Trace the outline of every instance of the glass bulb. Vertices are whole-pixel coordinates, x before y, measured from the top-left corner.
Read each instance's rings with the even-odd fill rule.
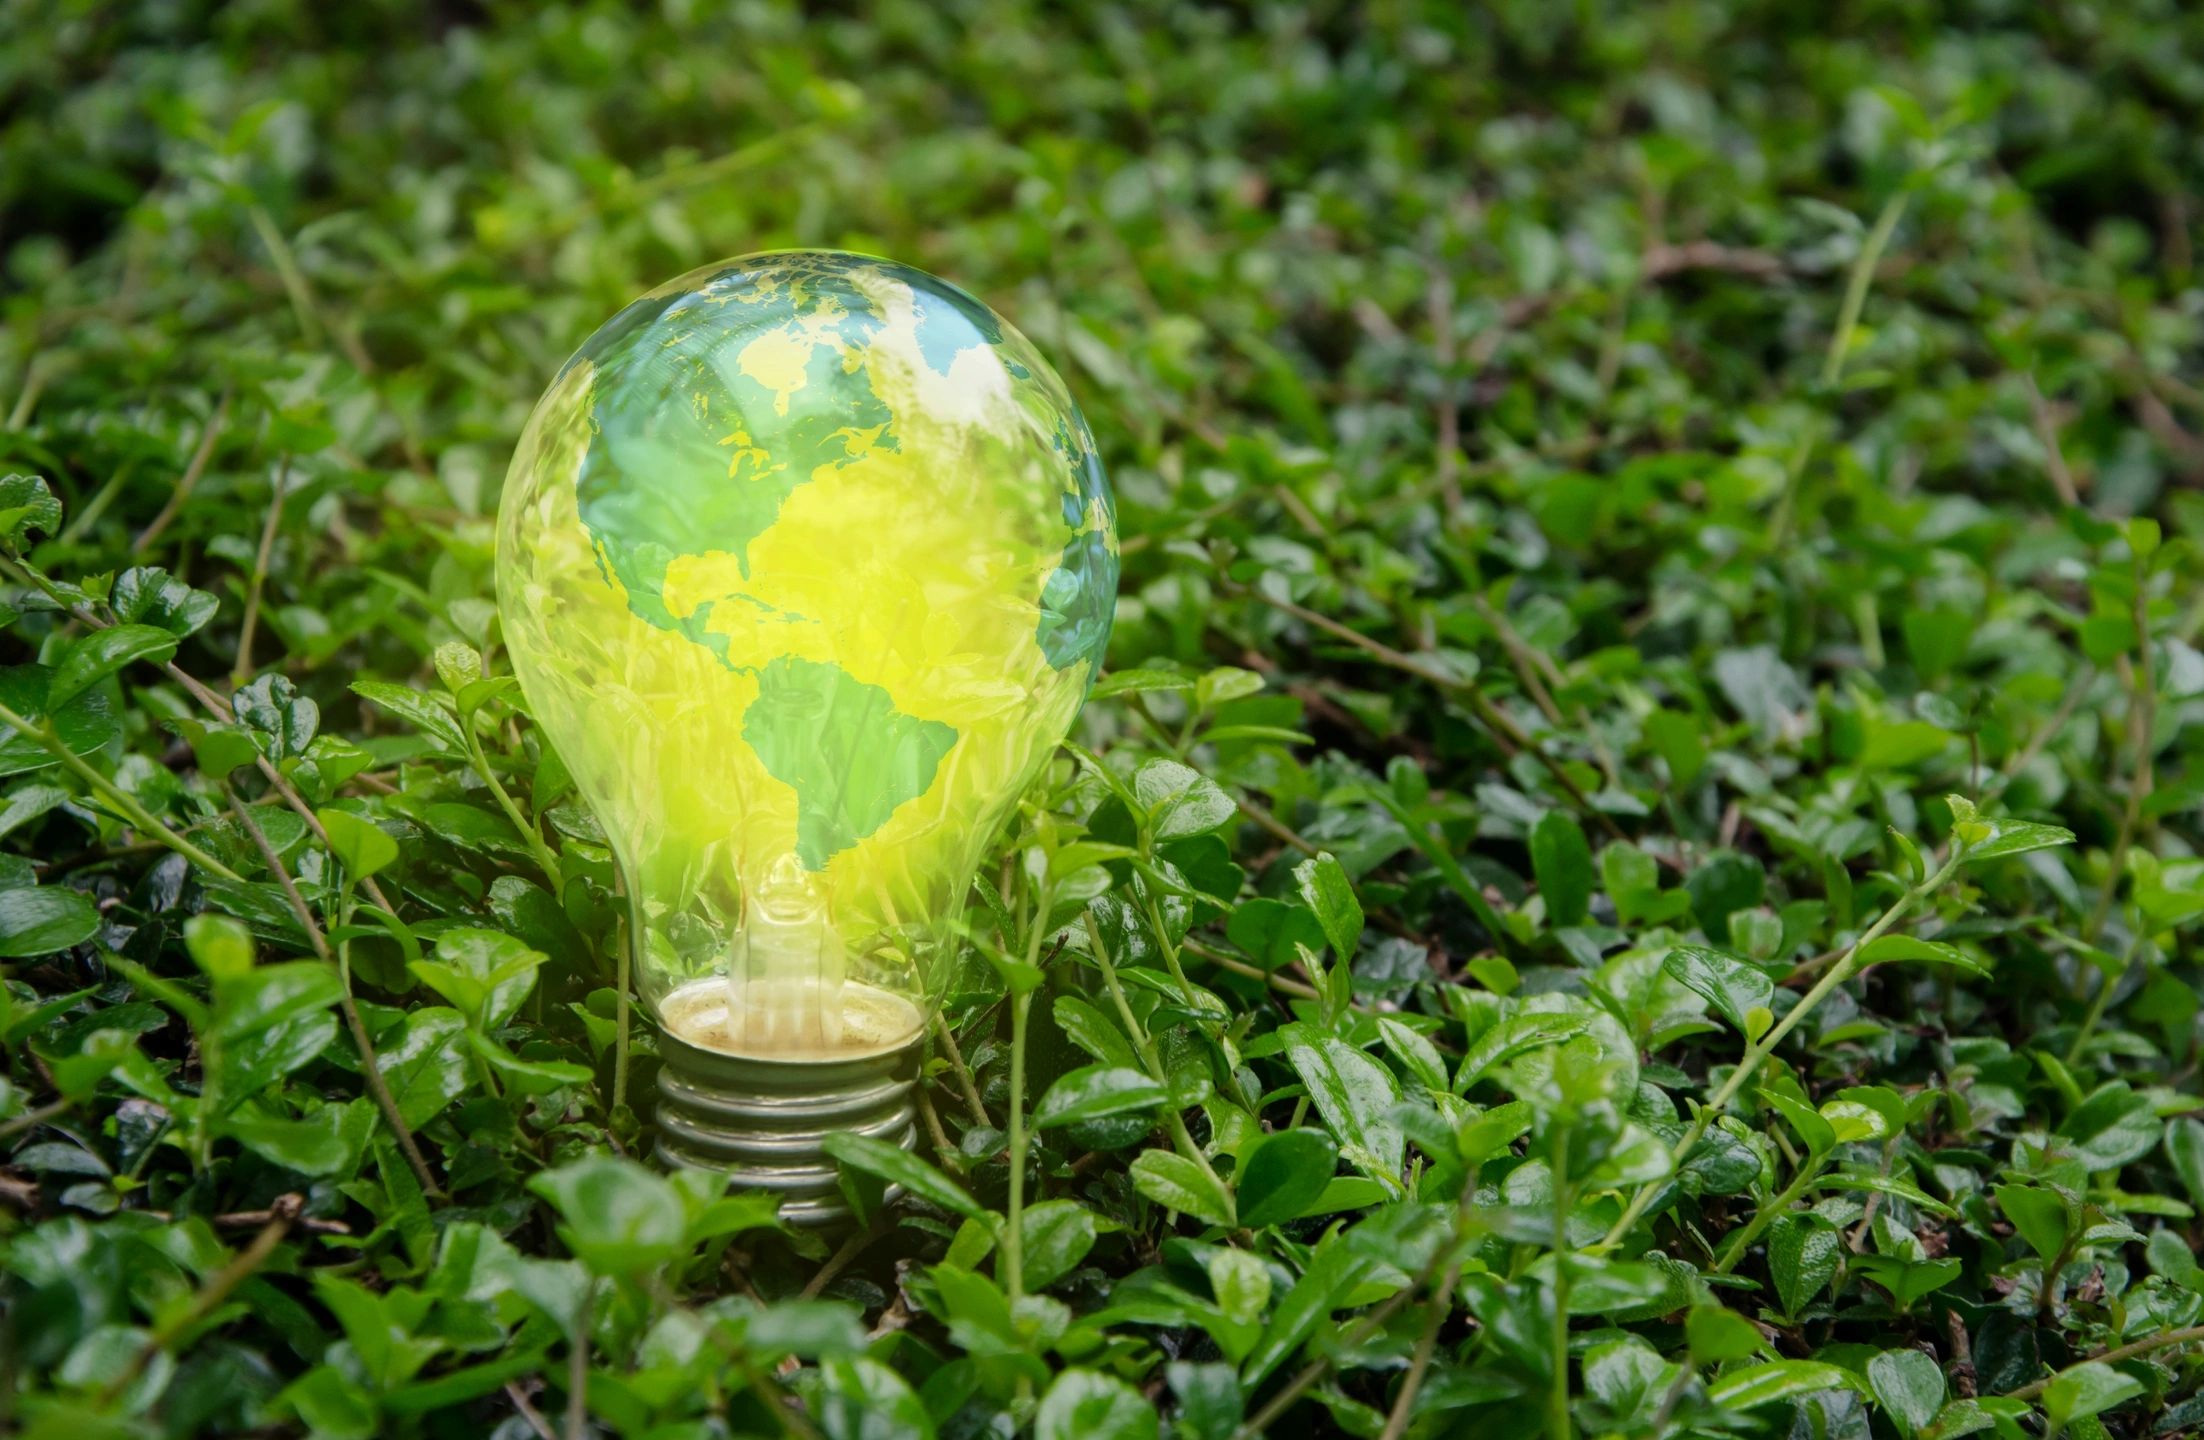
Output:
[[[602,825],[629,891],[637,987],[667,1036],[716,1055],[822,1063],[894,1052],[921,1030],[975,870],[990,839],[1066,733],[1104,656],[1117,576],[1114,506],[1087,427],[1058,377],[1022,335],[963,290],[901,264],[839,252],[775,252],[704,268],[663,286],[614,315],[566,364],[530,416],[502,493],[496,570],[506,643],[534,716]]]

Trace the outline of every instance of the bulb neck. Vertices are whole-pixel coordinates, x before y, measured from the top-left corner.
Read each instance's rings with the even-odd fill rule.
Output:
[[[914,1097],[922,1029],[892,1048],[830,1059],[748,1056],[698,1046],[661,1024],[657,1155],[662,1164],[729,1171],[732,1190],[759,1190],[779,1197],[782,1221],[807,1228],[834,1225],[850,1216],[839,1190],[837,1165],[823,1148],[827,1135],[850,1132],[909,1149],[916,1143]]]

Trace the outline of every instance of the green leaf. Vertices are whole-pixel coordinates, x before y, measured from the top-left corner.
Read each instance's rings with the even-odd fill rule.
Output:
[[[1334,954],[1344,962],[1354,959],[1364,925],[1364,913],[1352,885],[1338,859],[1328,852],[1296,864],[1293,873],[1298,893],[1315,918]]]
[[[2047,1263],[2064,1253],[2071,1233],[2068,1201],[2050,1190],[2013,1184],[1995,1186],[1994,1193],[2000,1209],[2035,1253]]]
[[[1792,1212],[1778,1217],[1767,1229],[1767,1253],[1769,1272],[1787,1315],[1796,1315],[1821,1292],[1836,1273],[1841,1243],[1838,1234],[1828,1221],[1817,1215]]]
[[[1131,1045],[1117,1025],[1090,1003],[1076,996],[1067,995],[1056,997],[1051,1008],[1053,1018],[1066,1037],[1103,1065],[1137,1071],[1140,1062]]]
[[[317,816],[327,836],[331,850],[344,869],[346,880],[355,882],[381,872],[399,858],[397,841],[373,822],[340,810],[318,810]]]
[[[470,1074],[464,1046],[464,1021],[457,1011],[442,1007],[427,1007],[409,1012],[395,1042],[386,1038],[381,1044],[376,1059],[404,1121],[417,1130],[466,1092]]]
[[[477,928],[448,930],[437,937],[434,960],[412,961],[408,969],[466,1016],[474,1027],[494,1032],[511,1018],[532,988],[536,970],[547,957],[508,934]]]
[[[1457,1069],[1453,1090],[1460,1095],[1499,1065],[1537,1048],[1560,1044],[1584,1032],[1590,1023],[1584,1016],[1553,1012],[1528,1012],[1515,1014],[1486,1030],[1469,1045]]]
[[[1160,1416],[1139,1391],[1116,1377],[1091,1370],[1071,1368],[1058,1375],[1043,1398],[1034,1419],[1034,1440],[1158,1440]]]
[[[2102,1413],[2143,1394],[2145,1388],[2142,1383],[2100,1361],[2088,1361],[2069,1368],[2048,1383],[2042,1395],[2042,1405],[2053,1426],[2062,1430],[2076,1422]]]
[[[1708,758],[1704,723],[1696,717],[1673,711],[1661,710],[1648,715],[1643,723],[1646,738],[1669,770],[1669,778],[1678,792],[1688,792],[1704,769]]]
[[[1167,1150],[1144,1151],[1131,1165],[1131,1175],[1135,1188],[1154,1203],[1213,1225],[1228,1226],[1235,1222],[1232,1198],[1207,1171],[1189,1159]]]
[[[569,1250],[594,1272],[610,1275],[635,1275],[670,1262],[686,1249],[686,1210],[676,1189],[665,1177],[637,1163],[605,1154],[591,1154],[530,1178],[527,1188],[550,1204],[563,1220],[557,1231]]]
[[[356,1164],[367,1129],[361,1122],[372,1120],[367,1111],[349,1112],[346,1106],[328,1106],[309,1119],[297,1120],[238,1114],[219,1119],[215,1125],[217,1132],[235,1140],[265,1160],[307,1176],[332,1176],[346,1173]]]
[[[180,639],[203,629],[220,608],[215,595],[195,589],[160,567],[132,567],[118,575],[110,595],[109,606],[117,622],[124,625],[140,624],[154,626]]]
[[[1965,856],[1966,863],[1972,864],[1987,860],[2072,844],[2076,838],[2072,831],[2053,825],[2008,820],[1992,822],[1993,832],[1990,838],[1969,848]]]
[[[63,516],[63,506],[52,494],[46,480],[42,477],[10,473],[0,477],[0,539],[12,552],[24,549],[32,532],[51,534],[59,529]]]
[[[1152,1111],[1170,1099],[1167,1091],[1144,1072],[1133,1068],[1097,1065],[1071,1071],[1052,1084],[1035,1111],[1037,1130],[1139,1111]]]
[[[51,672],[41,665],[20,665],[0,668],[0,703],[34,725],[49,726],[70,754],[82,756],[106,747],[121,731],[104,693],[88,690],[59,707],[49,709],[48,697]],[[60,763],[54,754],[36,740],[0,724],[0,778],[41,769]]]
[[[267,737],[270,753],[278,759],[305,756],[319,727],[319,710],[314,700],[299,693],[289,678],[271,672],[236,690],[231,698],[235,720]]]
[[[1381,1016],[1377,1022],[1380,1035],[1388,1050],[1401,1062],[1415,1081],[1433,1091],[1444,1092],[1449,1088],[1444,1063],[1435,1047],[1419,1033],[1402,1022],[1387,1016]]]
[[[29,958],[67,949],[91,939],[100,929],[100,914],[92,900],[81,892],[61,886],[0,889],[0,958]]]
[[[2113,1170],[2142,1158],[2159,1146],[2160,1125],[2153,1105],[2146,1096],[2135,1093],[2125,1081],[2114,1081],[2093,1092],[2060,1126],[2059,1131],[2091,1171]]]
[[[297,961],[265,965],[215,979],[213,1015],[214,1032],[225,1042],[240,1043],[298,1016],[326,1010],[343,998],[343,983],[334,967],[319,961]]]
[[[1708,1396],[1716,1405],[1728,1409],[1748,1409],[1832,1390],[1865,1388],[1851,1372],[1829,1364],[1807,1361],[1783,1361],[1759,1364],[1721,1376],[1709,1386]]]
[[[1030,1292],[1045,1289],[1070,1273],[1093,1248],[1097,1232],[1094,1214],[1071,1200],[1049,1200],[1024,1208],[1020,1222],[1023,1282]]]
[[[1237,807],[1216,783],[1182,763],[1157,758],[1144,764],[1133,774],[1132,792],[1147,814],[1153,837],[1160,842],[1204,833],[1221,827],[1237,815]]]
[[[1193,691],[1197,681],[1172,671],[1156,669],[1129,669],[1113,671],[1096,682],[1089,696],[1090,700],[1102,700],[1125,694]]]
[[[1226,935],[1258,968],[1272,972],[1294,962],[1301,947],[1320,952],[1329,941],[1315,913],[1306,907],[1266,897],[1252,897],[1236,907],[1227,922]]]
[[[164,723],[191,746],[197,768],[206,779],[219,783],[239,767],[253,763],[261,752],[250,731],[240,726],[223,722],[203,722],[188,716],[169,717]]]
[[[1253,1228],[1279,1224],[1306,1214],[1333,1177],[1339,1151],[1329,1138],[1314,1129],[1286,1129],[1258,1138],[1245,1154],[1236,1175],[1238,1217],[1242,1225]]]
[[[2176,1118],[2166,1122],[2163,1141],[2167,1155],[2193,1202],[2204,1208],[2204,1122],[2188,1118]]]
[[[160,663],[174,657],[178,638],[166,630],[144,625],[118,625],[85,635],[72,646],[53,673],[48,690],[48,704],[62,705],[137,660]]]
[[[1689,1355],[1695,1366],[1715,1365],[1748,1358],[1765,1350],[1766,1344],[1759,1332],[1745,1317],[1720,1305],[1710,1303],[1694,1307],[1687,1316],[1686,1332]]]
[[[951,1180],[907,1150],[872,1138],[849,1133],[827,1135],[823,1149],[843,1165],[878,1177],[944,1209],[993,1226],[996,1218]]]
[[[1290,1062],[1308,1090],[1309,1096],[1351,1162],[1375,1176],[1390,1180],[1398,1174],[1404,1158],[1405,1138],[1387,1114],[1402,1098],[1391,1074],[1363,1053],[1335,1037],[1320,1035],[1304,1023],[1296,1022],[1278,1028]]]
[[[1583,830],[1573,816],[1561,810],[1547,810],[1532,826],[1529,839],[1533,870],[1540,895],[1544,898],[1548,924],[1558,928],[1583,924],[1588,917],[1590,900],[1595,884],[1591,852]]]
[[[1989,970],[1973,956],[1948,943],[1926,940],[1911,936],[1894,934],[1880,937],[1862,948],[1859,953],[1862,967],[1897,962],[1922,962],[1949,965],[1974,975],[1987,976]]]
[[[1811,1155],[1817,1158],[1828,1155],[1837,1142],[1836,1130],[1827,1119],[1810,1106],[1778,1091],[1759,1091],[1762,1100],[1779,1113],[1806,1144]]]
[[[250,972],[254,963],[254,944],[249,929],[236,919],[211,912],[192,917],[183,927],[187,950],[202,972],[217,983],[240,980]]]
[[[447,751],[463,755],[467,748],[455,717],[432,697],[410,687],[383,681],[362,680],[353,682],[351,689],[363,698],[405,719]]]
[[[1884,1351],[1871,1357],[1867,1365],[1867,1381],[1873,1395],[1904,1436],[1919,1436],[1934,1420],[1944,1405],[1946,1390],[1945,1376],[1935,1361],[1917,1349],[1905,1348]]]
[[[1749,1012],[1769,1006],[1775,989],[1772,979],[1759,966],[1722,952],[1691,946],[1672,947],[1663,962],[1663,971],[1702,997],[1741,1032],[1747,1032]]]

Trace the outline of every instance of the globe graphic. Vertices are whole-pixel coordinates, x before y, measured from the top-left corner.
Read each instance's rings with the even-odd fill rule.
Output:
[[[841,252],[783,252],[743,258],[684,276],[620,310],[564,366],[529,421],[500,502],[499,587],[507,639],[529,700],[654,914],[644,917],[662,967],[675,974],[707,970],[752,896],[787,883],[790,866],[814,877],[846,929],[886,928],[954,911],[982,847],[1053,750],[1103,662],[1118,583],[1114,504],[1088,428],[1057,376],[1024,337],[968,293],[903,264]]]

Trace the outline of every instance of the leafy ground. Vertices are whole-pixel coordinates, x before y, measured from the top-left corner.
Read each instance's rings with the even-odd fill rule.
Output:
[[[0,394],[6,614],[0,1227],[11,1422],[25,1434],[1156,1436],[2186,1435],[2201,1427],[2196,931],[2204,906],[2199,223],[2204,16],[2177,5],[1781,5],[1184,7],[901,4],[804,22],[783,8],[144,4],[0,5],[0,225],[8,285]],[[757,1203],[648,1168],[649,1036],[619,1034],[610,862],[500,675],[488,521],[525,411],[574,344],[640,288],[718,256],[793,243],[864,248],[953,276],[1018,320],[1082,395],[1119,489],[1125,574],[1109,679],[985,880],[978,953],[948,995],[917,1155],[846,1151],[853,1194],[911,1193],[851,1239],[779,1235]]]

